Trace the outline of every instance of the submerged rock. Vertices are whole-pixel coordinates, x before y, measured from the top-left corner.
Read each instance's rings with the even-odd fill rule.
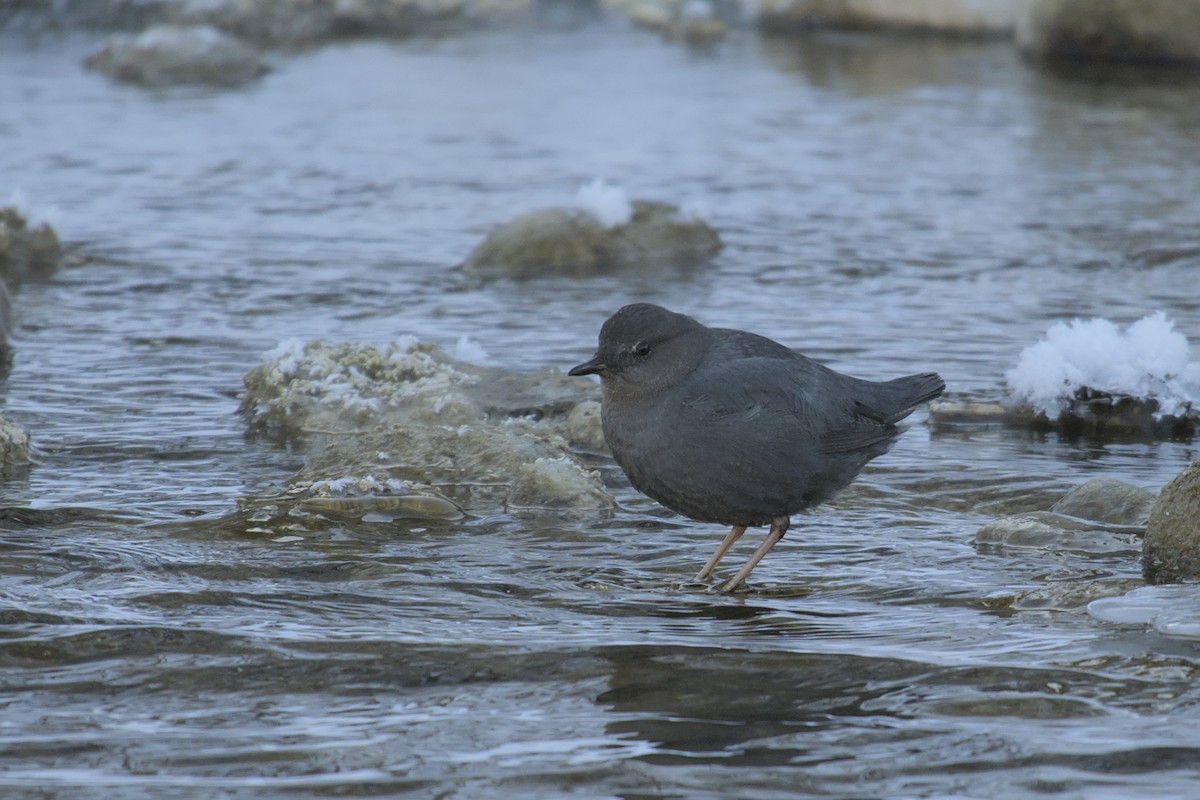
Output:
[[[582,277],[634,269],[650,270],[660,266],[693,266],[707,262],[720,250],[722,243],[716,231],[703,221],[686,216],[673,204],[647,201],[632,201],[629,220],[608,226],[597,214],[585,209],[554,209],[530,212],[496,227],[468,256],[461,267],[471,277],[490,279],[505,277],[520,279],[551,275]]]
[[[57,235],[51,226],[45,222],[31,226],[23,214],[13,206],[0,207],[0,279],[10,286],[14,286],[26,280],[47,277],[57,269],[62,259],[62,248]]]
[[[1165,486],[1151,509],[1143,547],[1143,571],[1147,582],[1154,584],[1172,583],[1200,579],[1200,461],[1195,461]]]
[[[1110,478],[1094,478],[1072,490],[1049,509],[1055,513],[1081,519],[1120,525],[1146,526],[1156,495],[1143,488]]]
[[[1054,503],[1049,510],[1027,512],[1000,517],[982,526],[976,533],[975,541],[977,545],[1095,554],[1104,554],[1137,549],[1135,538],[1145,524],[1154,495],[1147,490],[1109,478],[1096,478],[1081,484]]]
[[[229,87],[242,85],[257,78],[268,70],[257,52],[242,42],[208,25],[178,26],[161,25],[153,27],[136,36],[114,35],[103,48],[86,59],[85,66],[105,73],[117,81],[155,88],[189,84]]]
[[[1129,534],[1119,535],[1081,520],[1048,511],[1036,511],[997,518],[981,527],[975,534],[975,544],[1005,548],[1014,548],[1102,555],[1125,551],[1136,552],[1136,545]]]
[[[1016,42],[1025,53],[1037,57],[1067,57],[1150,62],[1200,62],[1200,2],[1196,0],[1031,0],[1019,20],[1016,31]]]
[[[492,514],[496,505],[511,509],[607,509],[614,506],[597,473],[583,468],[566,439],[577,408],[595,403],[596,388],[589,382],[548,369],[530,375],[459,362],[437,346],[407,341],[381,348],[365,344],[287,343],[246,375],[242,409],[252,427],[279,434],[313,439],[315,445],[292,486],[344,486],[359,480],[404,482],[398,493],[442,498],[447,504],[465,498],[469,508]],[[314,501],[310,492],[288,492],[304,511],[386,513],[388,503],[416,502],[417,510],[438,509],[437,501]]]
[[[1012,31],[1026,0],[907,0],[900,2],[893,0],[759,0],[760,26],[769,33],[783,33],[819,27],[859,29],[891,29],[942,32],[963,35],[1002,35]]]

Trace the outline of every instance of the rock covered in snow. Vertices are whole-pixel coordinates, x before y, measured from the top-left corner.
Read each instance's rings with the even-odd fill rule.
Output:
[[[1143,546],[1143,570],[1147,582],[1156,584],[1169,583],[1200,579],[1200,461],[1195,461],[1167,484],[1152,507]]]
[[[594,182],[581,189],[577,208],[543,210],[526,213],[494,228],[461,265],[469,276],[480,279],[511,278],[521,279],[550,275],[585,277],[621,271],[650,270],[665,266],[693,266],[709,261],[722,247],[718,233],[705,222],[668,203],[626,199],[622,191]]]
[[[1200,0],[1031,0],[1019,20],[1016,31],[1016,43],[1025,53],[1037,57],[1078,57],[1126,61],[1165,62],[1200,62]]]
[[[161,25],[150,28],[136,36],[118,35],[112,36],[102,49],[87,58],[85,66],[105,73],[117,81],[155,88],[192,84],[226,87],[239,86],[254,80],[268,70],[257,52],[242,42],[208,25],[179,26]]]
[[[1068,432],[1093,434],[1138,432],[1165,435],[1193,434],[1200,419],[1200,363],[1191,361],[1189,342],[1160,311],[1121,329],[1105,318],[1055,323],[1044,339],[1022,351],[1017,365],[1005,374],[1015,402],[1032,412],[1030,422],[1062,425]]]

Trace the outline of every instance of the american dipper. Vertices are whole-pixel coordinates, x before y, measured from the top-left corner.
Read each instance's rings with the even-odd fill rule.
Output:
[[[742,569],[723,588],[731,590],[742,584],[757,564],[786,533],[791,515],[830,499],[853,480],[868,461],[888,451],[901,432],[896,424],[921,404],[942,394],[945,384],[937,373],[923,373],[877,383],[841,374],[770,339],[740,330],[707,327],[687,316],[651,304],[639,303],[623,307],[602,325],[596,356],[568,371],[573,376],[599,374],[602,386],[602,428],[611,452],[635,488],[674,511],[696,520],[728,524],[733,528],[696,579],[706,579],[746,528],[770,524],[769,534]]]

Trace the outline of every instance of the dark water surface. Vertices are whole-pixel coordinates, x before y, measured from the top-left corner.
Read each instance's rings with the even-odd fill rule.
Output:
[[[838,502],[802,519],[755,573],[756,594],[722,597],[687,582],[724,532],[668,514],[610,475],[622,509],[610,516],[492,515],[456,522],[343,525],[316,536],[269,538],[219,523],[240,497],[277,490],[303,461],[302,447],[248,438],[236,408],[242,375],[282,338],[388,341],[402,333],[451,345],[467,334],[507,368],[567,367],[590,354],[602,318],[629,299],[655,300],[713,323],[756,329],[865,378],[938,368],[959,397],[1001,398],[1004,372],[1055,320],[1096,315],[1126,323],[1163,308],[1188,337],[1199,339],[1200,80],[1173,72],[1043,73],[1020,62],[1007,45],[860,37],[765,40],[738,34],[708,53],[688,52],[649,35],[597,27],[582,31],[336,46],[274,59],[274,72],[245,91],[149,93],[113,85],[79,66],[97,42],[82,36],[0,41],[0,189],[93,258],[17,293],[17,356],[4,385],[4,414],[30,429],[38,449],[36,465],[6,479],[0,538],[0,795],[37,798],[354,796],[481,797],[1185,797],[1200,788],[1196,641],[1098,621],[1064,596],[1092,581],[1117,595],[1140,577],[1138,540],[1126,536],[1102,553],[977,548],[973,532],[1000,513],[1045,507],[1066,489],[1103,474],[1156,490],[1198,455],[1195,443],[1078,443],[996,429],[932,429],[923,419]],[[553,280],[467,289],[453,268],[492,225],[524,210],[570,203],[579,184],[600,175],[636,196],[703,205],[728,246],[708,268],[584,282]]]

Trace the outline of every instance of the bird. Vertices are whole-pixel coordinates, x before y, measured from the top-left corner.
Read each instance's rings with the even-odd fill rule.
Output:
[[[731,526],[729,533],[695,579],[704,582],[747,528],[770,525],[767,536],[739,572],[721,590],[737,590],[766,554],[785,536],[793,515],[827,501],[852,482],[867,463],[888,451],[903,430],[896,424],[944,391],[945,383],[937,373],[929,372],[873,382],[842,374],[767,337],[741,330],[705,326],[691,317],[647,302],[623,306],[602,324],[595,356],[567,371],[572,376],[599,375],[602,390],[601,423],[606,443],[633,487],[669,509],[694,520]]]

